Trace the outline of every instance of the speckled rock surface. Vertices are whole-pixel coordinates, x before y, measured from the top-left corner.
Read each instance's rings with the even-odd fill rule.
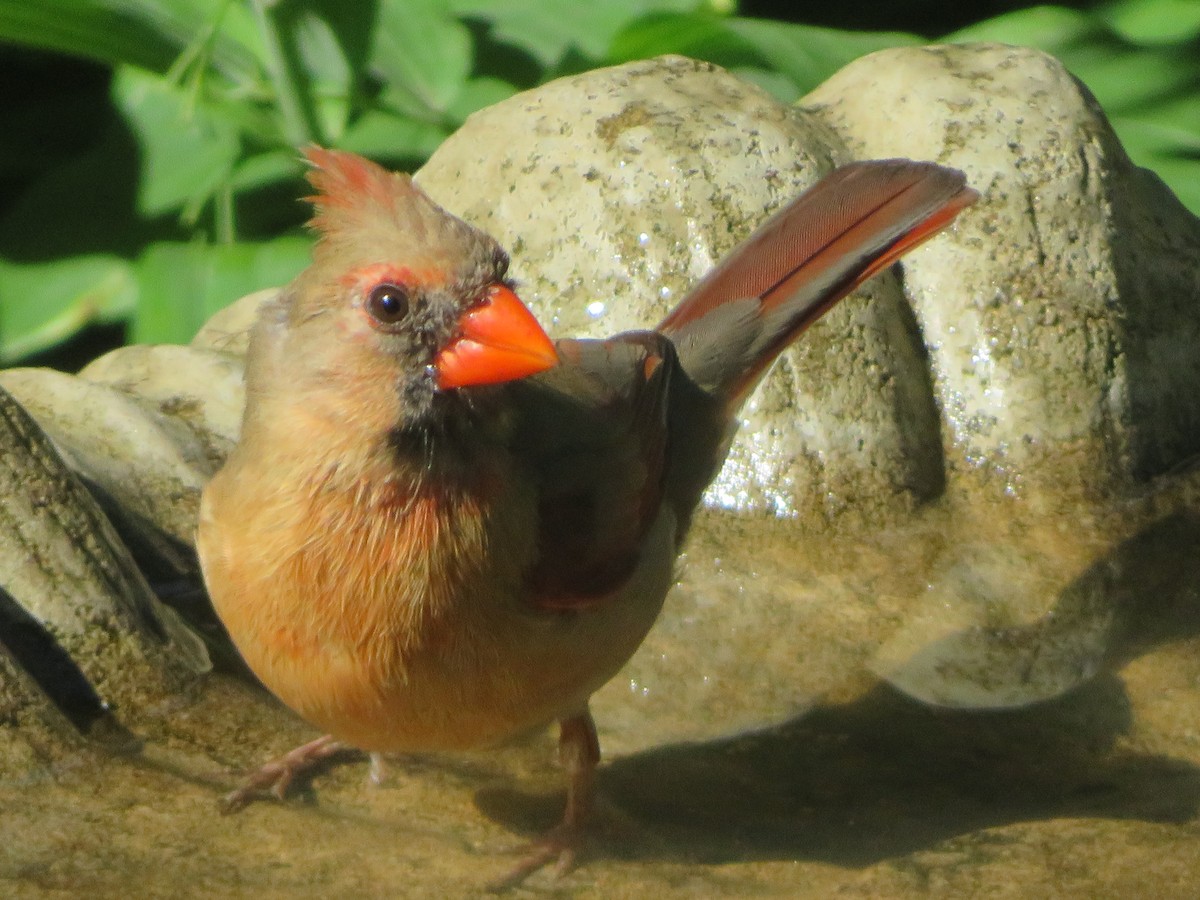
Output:
[[[994,474],[993,485],[1020,491],[1023,482],[1082,484],[1102,494],[1118,493],[1200,451],[1200,312],[1200,224],[1152,174],[1131,165],[1094,98],[1055,59],[1033,50],[999,45],[890,49],[856,60],[801,101],[800,108],[835,130],[855,158],[901,156],[932,160],[963,169],[983,198],[955,230],[905,267],[905,283],[929,351],[935,392],[944,417],[948,467],[957,473]]]
[[[25,406],[74,468],[91,483],[114,518],[125,521],[126,529],[160,529],[180,544],[190,544],[194,530],[200,490],[221,462],[211,455],[208,441],[201,441],[182,420],[160,414],[157,405],[117,389],[55,371],[43,369],[13,369],[0,373],[0,384]]]
[[[101,510],[25,411],[6,393],[0,389],[0,582],[0,721],[21,726],[21,736],[48,729],[68,738],[72,730],[90,731],[109,715],[105,704],[115,704],[135,719],[150,706],[161,706],[209,668],[207,650],[173,610],[158,601]],[[0,771],[23,766],[9,755],[8,740],[0,744]]]
[[[243,395],[241,358],[210,350],[165,345],[123,347],[93,362],[76,377],[48,369],[13,369],[0,372],[0,384],[28,409],[76,471],[85,478],[128,543],[184,574],[195,567],[185,559],[193,541],[200,491],[233,446],[239,432]]]
[[[415,177],[439,203],[493,234],[511,252],[520,293],[554,334],[602,337],[624,330],[652,327],[714,263],[767,217],[836,164],[850,159],[838,138],[814,116],[782,105],[760,90],[711,65],[680,58],[662,58],[565,78],[476,113],[444,143]],[[789,351],[748,403],[727,464],[708,496],[719,507],[792,515],[814,526],[850,506],[868,519],[892,516],[942,489],[940,438],[919,342],[900,285],[889,275],[873,281],[858,298],[845,301]]]

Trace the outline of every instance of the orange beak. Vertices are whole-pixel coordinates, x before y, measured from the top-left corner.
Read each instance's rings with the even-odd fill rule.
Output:
[[[495,284],[489,290],[483,302],[467,311],[461,319],[459,336],[439,352],[433,363],[437,376],[437,387],[442,390],[477,385],[494,384],[522,378],[545,370],[557,364],[558,358],[554,345],[529,310],[509,288]]]

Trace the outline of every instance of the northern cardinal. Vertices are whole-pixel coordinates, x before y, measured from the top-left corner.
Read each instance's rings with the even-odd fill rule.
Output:
[[[230,803],[271,782],[282,791],[296,770],[344,745],[376,752],[453,750],[486,747],[557,719],[568,788],[565,818],[513,873],[512,882],[555,860],[562,870],[573,860],[600,750],[588,698],[630,658],[659,614],[696,504],[726,455],[739,407],[777,355],[834,302],[947,224],[977,197],[957,170],[903,160],[858,163],[838,168],[776,215],[720,264],[652,331],[629,332],[604,340],[550,340],[514,292],[505,251],[491,237],[439,208],[412,180],[349,153],[309,148],[317,240],[312,265],[260,312],[246,361],[247,397],[241,441],[204,492],[197,538],[203,573],[216,609],[250,668],[283,702],[329,735],[269,764]]]

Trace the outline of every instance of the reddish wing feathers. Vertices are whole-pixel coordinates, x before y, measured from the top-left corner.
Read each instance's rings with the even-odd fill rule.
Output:
[[[658,329],[671,336],[703,326],[703,318],[728,303],[758,297],[757,317],[766,333],[754,341],[751,358],[738,361],[741,371],[726,373],[721,390],[736,402],[753,386],[777,354],[840,298],[940,230],[977,197],[960,172],[935,165],[904,160],[857,162],[837,169],[778,213],[728,256],[663,320]]]
[[[849,164],[833,171],[756,230],[754,234],[723,259],[657,327],[669,333],[731,300],[760,296],[764,312],[781,304],[806,282],[815,280],[850,254],[859,254],[868,231],[880,232],[885,245],[889,235],[897,241],[895,251],[880,257],[877,263],[852,282],[854,287],[936,232],[978,196],[965,183],[960,172],[904,159]],[[912,210],[933,206],[926,219],[912,219]]]

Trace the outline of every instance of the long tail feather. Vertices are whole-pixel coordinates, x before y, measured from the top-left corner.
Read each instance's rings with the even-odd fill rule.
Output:
[[[736,404],[750,391],[779,353],[842,297],[949,224],[959,212],[978,199],[960,171],[905,159],[853,163],[835,170],[777,214],[710,272],[657,327],[677,345],[685,371],[702,387]]]

